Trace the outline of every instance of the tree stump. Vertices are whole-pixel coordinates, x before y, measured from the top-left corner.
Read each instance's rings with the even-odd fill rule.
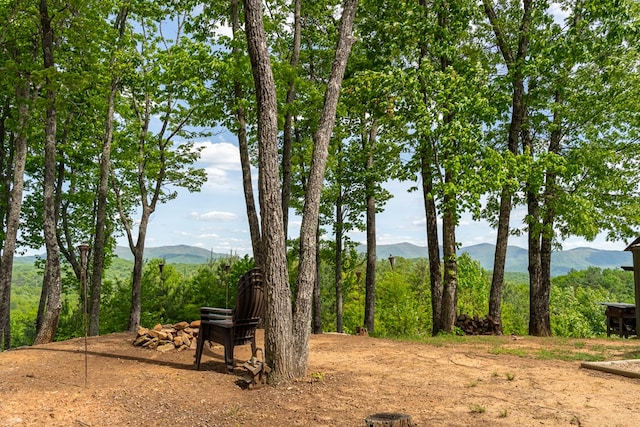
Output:
[[[398,413],[380,413],[376,414],[370,415],[365,419],[365,427],[413,427],[414,425],[411,420],[411,416],[406,414]]]

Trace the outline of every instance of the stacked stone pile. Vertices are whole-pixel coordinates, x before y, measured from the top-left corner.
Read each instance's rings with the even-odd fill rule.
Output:
[[[157,324],[151,329],[139,326],[135,340],[133,341],[133,345],[156,350],[164,353],[165,352],[174,350],[181,351],[188,349],[195,349],[197,344],[197,337],[200,325],[200,319],[189,323],[184,321],[174,324],[163,325]]]

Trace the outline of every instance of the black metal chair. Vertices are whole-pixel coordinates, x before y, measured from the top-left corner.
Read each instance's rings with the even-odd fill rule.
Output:
[[[195,359],[196,369],[199,370],[205,341],[215,342],[223,345],[225,350],[225,361],[228,372],[234,370],[234,346],[250,343],[252,348],[252,356],[256,356],[255,332],[262,316],[264,296],[262,272],[257,268],[253,268],[239,279],[235,309],[230,309],[206,307],[201,307],[201,323],[198,336]]]

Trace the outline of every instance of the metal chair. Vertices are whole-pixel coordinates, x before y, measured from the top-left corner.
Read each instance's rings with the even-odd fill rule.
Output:
[[[195,358],[196,369],[199,370],[205,341],[215,342],[224,345],[225,361],[227,369],[230,373],[234,368],[234,346],[251,343],[252,356],[256,356],[255,332],[262,316],[264,295],[263,286],[263,274],[258,268],[254,268],[243,275],[238,282],[236,305],[234,309],[230,309],[206,307],[200,307],[201,323],[197,343]]]

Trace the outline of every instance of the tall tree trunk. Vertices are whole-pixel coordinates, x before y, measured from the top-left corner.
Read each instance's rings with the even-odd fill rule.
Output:
[[[238,139],[239,150],[241,165],[244,196],[250,234],[251,238],[254,261],[257,266],[263,266],[264,263],[263,258],[262,239],[260,227],[260,222],[256,207],[251,172],[251,164],[248,145],[246,125],[246,117],[244,108],[241,106],[244,99],[244,94],[241,83],[238,79],[234,79],[234,96],[236,104],[236,108],[235,112],[237,123],[236,132]],[[239,4],[238,0],[232,0],[231,4],[232,8],[232,29],[234,40],[237,40],[242,29],[240,25],[239,10]],[[242,53],[237,43],[234,43],[232,49],[233,56],[236,60],[236,64],[240,64],[240,60]]]
[[[444,267],[443,282],[442,317],[442,329],[446,332],[453,332],[457,313],[457,261],[455,231],[457,221],[456,208],[456,195],[445,190],[442,203],[443,207],[443,222],[442,226]],[[447,42],[445,35],[449,29],[449,3],[445,0],[437,12],[438,25],[441,29],[443,40],[439,40],[440,43]],[[452,61],[446,53],[440,56],[440,71],[446,73]],[[444,185],[455,184],[456,178],[451,172],[445,168],[444,175]],[[443,122],[445,126],[453,121],[454,113],[450,112],[444,115]]]
[[[37,329],[34,344],[39,344],[51,342],[56,334],[61,308],[61,275],[59,250],[57,238],[57,223],[55,194],[56,172],[56,142],[57,120],[55,103],[57,95],[51,86],[52,82],[47,77],[45,90],[47,103],[45,125],[45,168],[43,190],[43,227],[47,258],[45,268],[44,280],[47,285],[46,303],[42,321]],[[46,0],[41,0],[39,6],[44,65],[45,69],[50,70],[55,67],[53,51],[53,31]]]
[[[548,306],[545,302],[546,300],[544,288],[542,283],[541,254],[541,248],[539,226],[540,222],[539,203],[537,195],[533,192],[529,191],[527,194],[528,206],[528,251],[529,264],[528,266],[530,286],[530,307],[529,330],[530,335],[539,336],[547,336],[547,323],[545,320],[548,315]]]
[[[338,40],[330,75],[324,97],[324,103],[318,126],[313,138],[314,143],[311,167],[304,206],[300,236],[301,247],[300,264],[298,272],[295,310],[294,315],[293,329],[296,356],[294,376],[305,376],[308,361],[310,328],[310,300],[316,268],[316,258],[317,248],[315,244],[318,229],[321,194],[327,164],[329,143],[333,131],[341,86],[354,38],[352,33],[357,5],[357,0],[344,0],[342,14],[338,34]]]
[[[91,287],[89,336],[99,335],[100,310],[102,285],[107,236],[107,202],[111,161],[111,146],[113,137],[115,106],[115,99],[118,91],[120,79],[119,73],[113,69],[116,55],[114,53],[111,62],[113,74],[108,99],[102,150],[100,161],[100,178],[97,199],[97,206],[95,232],[92,261]],[[121,38],[124,32],[128,11],[124,6],[119,12],[114,26],[119,32]],[[85,270],[85,279],[87,274]]]
[[[376,233],[376,214],[375,183],[373,178],[367,178],[365,184],[366,206],[366,225],[367,247],[367,257],[365,283],[365,304],[364,323],[369,333],[375,333],[375,311],[376,289],[375,285],[377,256]],[[366,168],[367,171],[371,171],[374,166],[373,153],[377,135],[377,121],[374,120],[369,130],[369,134],[364,138],[365,142],[362,150],[368,153]]]
[[[443,284],[438,233],[436,204],[433,192],[434,186],[434,169],[436,162],[432,141],[425,140],[421,142],[420,163],[420,173],[422,181],[422,188],[426,222],[427,241],[432,309],[432,336],[436,335],[443,330],[442,317],[443,291]],[[422,65],[425,60],[429,62],[429,47],[425,44],[420,45],[420,57],[418,69],[422,69]],[[425,105],[429,105],[430,101],[426,88],[430,84],[422,77],[422,95]],[[426,0],[419,0],[425,12],[425,18],[431,12]]]
[[[543,286],[541,282],[541,251],[540,234],[541,236],[540,203],[537,193],[531,183],[527,183],[527,209],[528,247],[528,265],[530,289],[530,303],[529,334],[536,336],[546,336],[545,313],[548,313],[548,305],[545,309],[545,298]],[[533,143],[529,128],[522,132],[523,151],[533,155]]]
[[[357,1],[347,0],[344,5],[337,48],[325,96],[325,101],[318,128],[314,135],[314,147],[303,213],[300,240],[301,251],[297,282],[294,314],[292,308],[287,269],[281,194],[279,190],[277,108],[276,92],[262,18],[261,0],[245,0],[245,26],[258,106],[258,134],[260,163],[259,188],[262,226],[265,255],[264,272],[266,292],[265,343],[267,362],[274,367],[270,381],[277,382],[305,374],[308,360],[308,345],[311,328],[311,303],[316,271],[316,243],[321,192],[328,154],[328,145],[335,121],[339,91],[353,40],[351,34]]]
[[[322,307],[321,300],[320,277],[320,265],[321,267],[320,251],[316,251],[316,279],[314,284],[313,295],[313,316],[312,329],[314,334],[322,334],[323,330],[322,323]],[[316,246],[320,248],[320,234],[319,229],[316,236]]]
[[[446,332],[454,332],[455,324],[457,313],[457,281],[458,283],[455,229],[456,220],[453,208],[446,207],[443,217],[443,249],[444,267],[443,290],[442,315],[442,329]],[[452,203],[450,197],[445,197],[444,205],[449,207]]]
[[[436,204],[433,195],[433,189],[432,156],[429,143],[425,141],[421,155],[421,171],[423,198],[425,210],[429,266],[430,284],[432,304],[432,335],[436,335],[443,330],[442,317],[443,286],[438,233]]]
[[[556,172],[551,168],[546,171],[544,196],[543,194],[544,210],[542,217],[542,225],[540,235],[539,257],[540,261],[540,282],[536,293],[537,319],[531,321],[536,324],[535,333],[530,330],[531,335],[542,336],[551,336],[550,310],[551,266],[551,260],[553,240],[553,226],[556,213],[555,200],[559,191]],[[562,133],[560,109],[555,107],[553,120],[554,126],[550,138],[548,152],[554,154],[560,154]],[[564,102],[560,90],[556,90],[555,97],[555,103],[558,107]]]
[[[291,79],[288,83],[289,87],[286,96],[285,119],[283,135],[282,164],[282,204],[285,239],[287,238],[288,230],[288,218],[291,190],[291,165],[293,138],[293,114],[292,107],[295,100],[295,94],[296,90],[295,81],[297,73],[293,72]],[[291,68],[295,70],[298,64],[301,45],[301,0],[294,0],[294,33],[292,51],[292,55],[290,61]]]
[[[294,364],[293,355],[295,354],[294,343],[291,299],[286,258],[286,243],[284,237],[278,156],[277,102],[276,91],[262,18],[262,2],[258,0],[244,0],[245,10],[245,27],[256,92],[258,108],[259,174],[259,193],[264,257],[263,270],[265,282],[265,347],[267,362],[273,369],[270,381],[275,383],[291,379],[297,375]]]
[[[531,0],[524,0],[522,14],[518,36],[518,49],[515,55],[509,44],[504,31],[496,14],[491,1],[483,0],[485,12],[493,28],[497,43],[508,69],[513,73],[512,90],[512,110],[508,136],[508,149],[511,154],[517,155],[519,138],[525,115],[524,95],[525,91],[524,84],[524,74],[523,69],[529,46],[529,33],[532,19],[531,6]],[[502,295],[504,287],[504,275],[511,217],[513,190],[507,182],[501,192],[495,254],[489,303],[489,315],[499,323],[500,332],[502,332],[501,309]]]
[[[28,104],[30,97],[29,83],[16,87],[16,98],[18,105],[18,134],[14,141],[13,155],[11,159],[4,159],[12,165],[7,171],[12,170],[12,182],[5,221],[6,226],[2,248],[2,255],[0,259],[0,351],[11,348],[10,319],[10,300],[13,262],[17,239],[24,184],[24,176],[27,154],[27,138],[26,130],[29,120],[29,109]],[[5,137],[4,120],[2,120],[2,129],[0,134]]]
[[[148,228],[148,220],[151,214],[149,207],[144,206],[138,230],[137,243],[133,244],[132,236],[129,229],[127,231],[129,243],[129,247],[134,257],[134,263],[132,279],[131,307],[129,321],[129,331],[135,332],[140,324],[141,314],[142,275],[144,263],[144,254],[147,226]]]
[[[336,313],[336,331],[339,333],[343,333],[343,278],[342,274],[343,266],[343,218],[342,206],[343,198],[341,185],[339,185],[339,192],[336,203],[335,245],[336,249],[335,258],[335,281],[336,301],[335,305]],[[337,168],[341,168],[339,164]],[[338,172],[339,177],[341,172]]]

